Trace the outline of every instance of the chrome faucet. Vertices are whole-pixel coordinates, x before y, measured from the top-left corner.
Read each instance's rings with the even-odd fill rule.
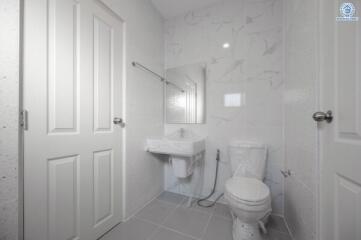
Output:
[[[180,128],[179,133],[180,131],[180,138],[184,138],[185,133],[185,129],[184,128]]]

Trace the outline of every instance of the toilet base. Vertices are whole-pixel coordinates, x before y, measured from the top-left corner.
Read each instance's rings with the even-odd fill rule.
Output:
[[[233,239],[236,240],[262,240],[262,237],[260,231],[259,224],[257,223],[252,224],[241,222],[238,218],[234,218],[233,223]]]

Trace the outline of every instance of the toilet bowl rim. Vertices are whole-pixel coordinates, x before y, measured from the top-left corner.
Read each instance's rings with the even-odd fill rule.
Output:
[[[241,208],[241,210],[243,205],[245,209],[246,208],[259,207],[264,206],[264,208],[270,207],[271,205],[271,199],[270,195],[265,198],[265,199],[258,201],[248,201],[240,199],[234,196],[230,193],[226,191],[225,194],[225,199],[228,201],[229,205],[233,205],[235,207]]]
[[[270,197],[270,190],[268,186],[261,181],[255,178],[239,177],[234,177],[226,181],[225,188],[225,195],[227,195],[233,199],[233,200],[238,202],[247,204],[248,202],[248,205],[260,205],[267,201]],[[238,194],[233,193],[233,191],[228,188],[229,184],[227,184],[231,181],[247,181],[251,179],[252,181],[257,180],[258,184],[260,184],[264,186],[267,192],[264,197],[259,199],[256,201],[244,199],[238,196]]]

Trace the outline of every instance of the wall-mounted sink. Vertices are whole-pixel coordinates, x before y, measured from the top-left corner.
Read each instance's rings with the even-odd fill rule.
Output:
[[[205,139],[203,138],[192,139],[178,138],[173,138],[163,137],[161,138],[151,138],[147,139],[146,146],[147,151],[154,153],[165,154],[176,156],[180,156],[191,157],[197,155],[205,150]]]
[[[177,132],[168,136],[162,137],[147,138],[146,143],[146,151],[157,154],[165,154],[169,155],[175,175],[180,178],[184,178],[187,177],[193,173],[194,163],[201,158],[205,149],[205,138],[198,137],[193,134],[187,133],[182,129]]]

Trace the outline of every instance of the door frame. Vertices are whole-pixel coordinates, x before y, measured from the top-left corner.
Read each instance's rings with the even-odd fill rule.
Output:
[[[18,111],[19,115],[18,122],[18,191],[18,240],[25,240],[24,231],[25,226],[24,209],[24,205],[25,201],[24,196],[25,189],[24,168],[25,162],[24,143],[25,141],[24,134],[25,128],[19,124],[21,124],[20,113],[25,110],[24,107],[24,82],[25,80],[23,72],[24,66],[24,45],[25,21],[24,17],[25,11],[25,2],[30,0],[19,0],[19,102]],[[103,0],[93,0],[113,16],[121,21],[123,25],[123,57],[122,70],[123,68],[122,79],[122,101],[122,118],[125,124],[127,120],[126,107],[126,93],[127,71],[127,31],[127,21],[115,11],[110,8]],[[121,217],[123,222],[125,218],[125,179],[126,148],[126,127],[124,127],[122,131],[122,143],[121,150],[122,148],[121,157],[122,155],[121,164],[122,168],[121,176],[122,182],[120,191],[122,192],[121,211]]]
[[[17,122],[19,122],[18,127],[19,127],[18,138],[18,159],[19,157],[18,164],[18,224],[18,240],[24,240],[24,227],[25,223],[24,216],[24,165],[25,161],[24,150],[24,128],[20,124],[20,116]],[[24,100],[23,96],[24,88],[24,77],[23,73],[24,65],[24,24],[24,10],[25,0],[19,0],[19,117],[24,108]]]
[[[322,40],[323,42],[322,35],[323,19],[322,8],[323,0],[319,1],[316,0],[316,5],[318,16],[316,27],[316,59],[318,72],[315,83],[315,112],[322,108],[322,99],[323,95],[322,91],[323,79],[324,79],[322,71],[322,55],[323,57]],[[316,194],[315,192],[316,220],[315,218],[316,238],[317,240],[321,240],[321,233],[320,229],[321,223],[321,178],[323,154],[323,144],[321,134],[321,130],[316,122],[315,124],[316,138],[316,162],[316,182],[315,186]],[[314,120],[310,116],[310,119]]]

